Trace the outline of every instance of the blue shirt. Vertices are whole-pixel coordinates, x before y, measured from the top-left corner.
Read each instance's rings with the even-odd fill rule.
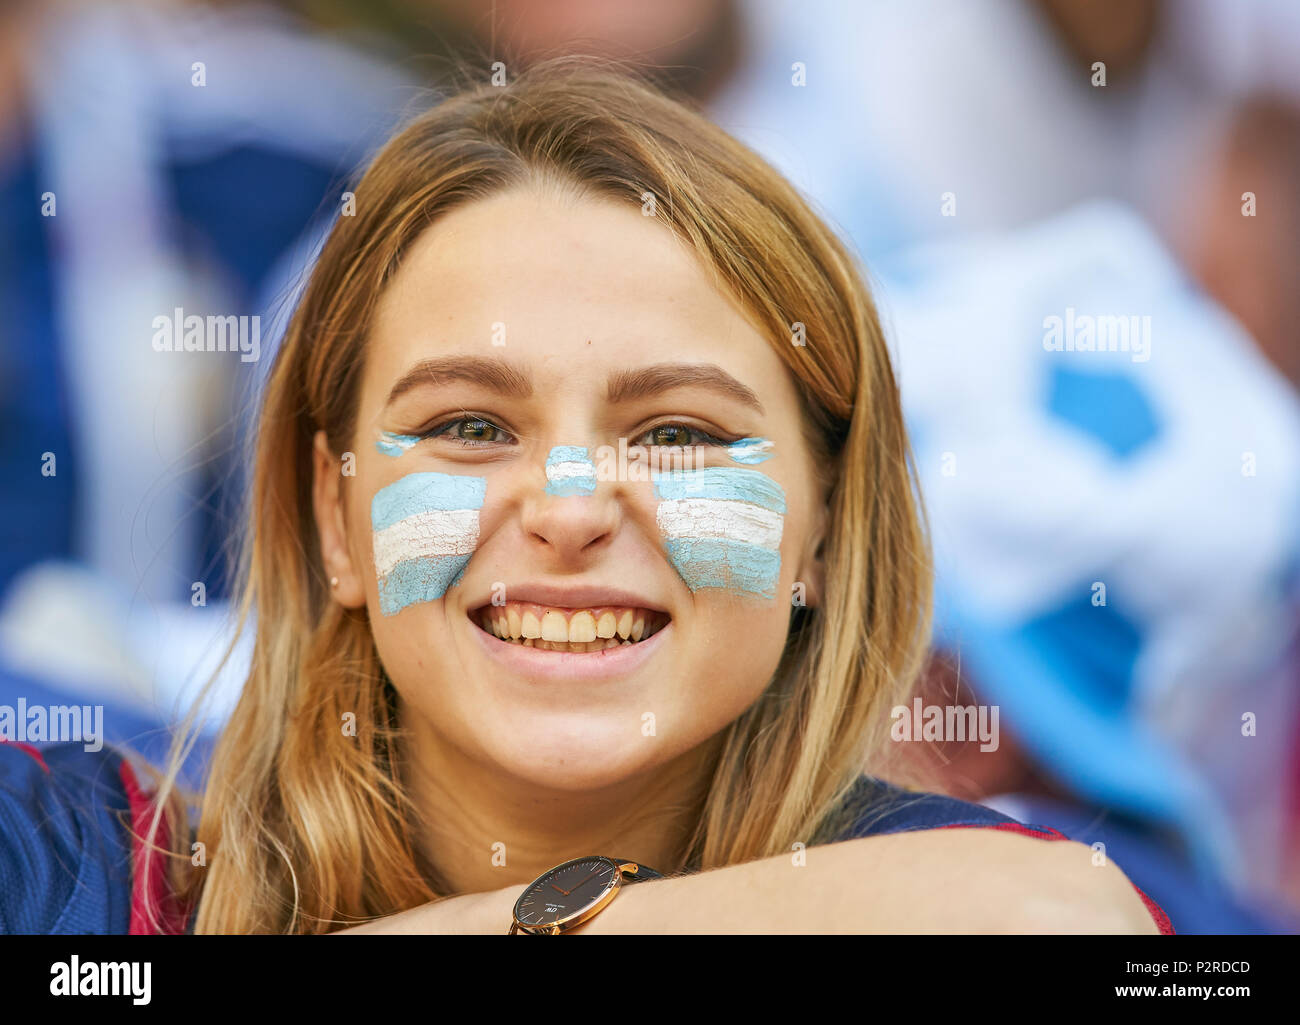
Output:
[[[121,934],[148,931],[140,913],[142,881],[132,867],[138,860],[127,826],[133,815],[140,818],[147,804],[128,762],[110,749],[87,753],[81,744],[70,742],[37,746],[0,742],[0,934]],[[868,809],[843,839],[926,829],[958,827],[998,828],[1053,841],[1068,839],[1053,829],[1022,824],[989,808],[936,794],[912,792],[864,775],[854,796],[869,799]],[[1162,932],[1174,932],[1164,912],[1138,889]]]

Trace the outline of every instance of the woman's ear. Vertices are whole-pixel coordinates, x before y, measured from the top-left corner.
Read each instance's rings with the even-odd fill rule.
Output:
[[[795,592],[792,596],[792,604],[815,608],[822,604],[825,584],[825,561],[824,557],[826,516],[823,514],[819,519],[817,527],[810,535],[804,549],[795,580]]]
[[[313,445],[313,507],[325,575],[330,582],[330,596],[346,608],[359,608],[365,604],[365,587],[349,548],[342,492],[342,466],[339,458],[332,453],[324,431],[316,431]]]

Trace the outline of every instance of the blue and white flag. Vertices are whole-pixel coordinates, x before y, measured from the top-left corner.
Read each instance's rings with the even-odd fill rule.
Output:
[[[487,483],[483,477],[424,472],[410,474],[377,492],[372,502],[373,551],[378,583],[381,613],[389,616],[414,603],[440,599],[459,576],[476,547],[479,534],[479,513],[484,501]]]
[[[670,559],[690,589],[721,588],[744,594],[774,599],[780,567],[779,549],[786,506],[784,492],[774,480],[759,471],[725,467],[717,467],[661,474],[655,478],[656,493],[661,500],[656,517]]]

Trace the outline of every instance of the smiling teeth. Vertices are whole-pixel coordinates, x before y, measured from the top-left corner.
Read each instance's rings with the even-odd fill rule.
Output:
[[[529,603],[513,602],[503,607],[489,606],[476,613],[477,621],[484,630],[504,641],[549,650],[577,653],[595,652],[636,643],[648,638],[669,622],[667,614],[651,610],[622,607],[568,610],[559,610]]]
[[[543,616],[541,622],[541,636],[544,641],[570,641],[568,626],[563,615],[554,611],[548,611]]]
[[[608,648],[617,647],[632,643],[611,638],[589,642],[554,642],[542,640],[534,642],[527,646],[534,646],[541,649],[573,653],[579,653],[599,651]],[[528,644],[528,640],[522,643]]]
[[[585,643],[594,642],[597,636],[595,619],[590,612],[582,611],[575,614],[568,623],[568,633],[567,640],[572,643]]]

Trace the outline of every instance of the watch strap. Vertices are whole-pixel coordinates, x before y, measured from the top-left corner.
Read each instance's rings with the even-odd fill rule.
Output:
[[[629,859],[612,858],[610,859],[621,865],[629,863],[638,864],[638,870],[636,874],[631,876],[624,875],[623,879],[623,883],[627,885],[646,880],[664,878],[661,874],[647,866]]]

